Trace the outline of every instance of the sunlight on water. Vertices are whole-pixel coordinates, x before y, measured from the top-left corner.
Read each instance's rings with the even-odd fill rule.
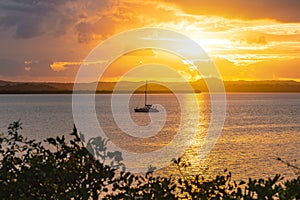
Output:
[[[279,173],[287,178],[291,178],[295,176],[294,171],[288,168],[276,160],[277,156],[287,161],[300,160],[300,155],[298,150],[300,146],[300,107],[299,94],[228,94],[228,102],[226,122],[222,134],[211,153],[202,160],[199,160],[197,150],[201,147],[203,140],[209,121],[210,112],[209,103],[209,99],[207,95],[201,94],[198,99],[201,105],[201,127],[194,144],[186,153],[184,158],[192,163],[192,167],[188,169],[188,174],[202,173],[206,176],[212,176],[216,174],[222,173],[225,168],[233,172],[233,179],[245,179],[249,177],[267,177]],[[174,167],[169,169],[169,173],[173,173]]]

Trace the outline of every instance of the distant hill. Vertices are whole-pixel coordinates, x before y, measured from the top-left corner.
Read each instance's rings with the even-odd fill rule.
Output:
[[[225,90],[228,92],[300,92],[300,82],[292,81],[224,81]],[[17,82],[1,81],[0,79],[0,94],[27,93],[73,93],[73,83],[27,83]],[[101,82],[99,83],[95,82],[93,83],[84,83],[78,84],[78,88],[79,92],[86,93],[90,93],[94,91],[94,88],[97,88],[97,93],[111,93],[112,91],[120,93],[126,93],[130,92],[134,90],[138,93],[144,91],[144,86],[138,88],[138,85],[144,84],[144,82],[140,83],[136,82],[122,82],[118,83],[118,87],[117,91],[114,91],[117,82]],[[166,82],[162,83],[153,81],[148,82],[148,93],[167,93],[171,91],[167,88],[170,86],[176,90],[173,92],[189,92],[184,84],[176,82]],[[208,92],[207,82],[211,86],[215,92],[222,91],[222,88],[217,88],[221,80],[212,78],[204,80],[202,79],[198,81],[190,83],[195,92]]]
[[[11,82],[0,80],[0,86],[4,86],[10,84],[11,83],[13,82]]]
[[[38,83],[8,83],[8,84],[0,86],[0,93],[5,94],[25,93],[55,93],[60,91],[60,89],[50,86],[46,84]]]
[[[230,81],[224,83],[227,92],[300,92],[300,83],[295,81]]]

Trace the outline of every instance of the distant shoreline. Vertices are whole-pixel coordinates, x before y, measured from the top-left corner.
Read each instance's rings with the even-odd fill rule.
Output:
[[[207,84],[217,92],[223,92],[222,85],[223,84],[227,93],[296,93],[300,93],[300,82],[292,81],[223,81],[219,79],[211,78],[209,79],[203,79],[193,82],[189,82],[190,87],[187,87],[187,83],[173,82],[166,82],[148,81],[148,93],[157,94],[180,93],[190,93],[194,91],[193,93],[204,93],[209,92],[209,88]],[[0,79],[0,94],[72,94],[74,85],[73,83],[55,83],[17,82],[1,81]],[[124,94],[131,94],[133,90],[136,93],[144,93],[144,82],[127,82],[100,82],[82,83],[76,84],[76,93],[89,94],[97,93],[98,94],[109,94],[113,93]],[[117,89],[114,88],[118,85]],[[169,89],[172,88],[173,92]]]
[[[29,94],[33,94],[31,95],[38,94],[54,94],[52,95],[59,94],[73,94],[73,91],[57,91],[51,92],[35,91],[31,92],[27,91],[17,92],[4,92],[0,91],[0,96],[3,95],[16,95],[21,94],[19,95],[25,94],[23,95]],[[284,93],[300,93],[300,91],[237,91],[231,92],[233,91],[229,91],[224,93],[231,94],[237,93],[235,94],[242,93],[279,93],[277,94]],[[131,92],[119,92],[99,91],[95,93],[94,93],[90,91],[83,91],[79,92],[76,92],[76,94],[120,94],[132,94]],[[181,91],[179,91],[175,93],[178,94],[201,94],[218,93],[222,93],[220,92],[194,92],[196,93]],[[147,94],[173,94],[173,92],[161,92],[157,91],[159,92],[150,92]],[[133,94],[144,94],[141,92],[134,92]]]

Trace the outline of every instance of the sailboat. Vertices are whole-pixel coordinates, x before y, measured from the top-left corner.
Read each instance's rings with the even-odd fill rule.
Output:
[[[147,112],[145,113],[152,112],[159,112],[159,111],[156,107],[151,105],[152,104],[147,104],[147,82],[146,80],[145,93],[144,91],[145,95],[145,103],[144,107],[140,107],[140,108],[137,107],[133,110],[136,112]]]

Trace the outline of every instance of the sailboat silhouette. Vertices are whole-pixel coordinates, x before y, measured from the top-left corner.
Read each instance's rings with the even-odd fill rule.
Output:
[[[151,105],[152,104],[147,104],[147,82],[146,80],[145,92],[144,90],[145,98],[145,103],[144,107],[140,107],[140,108],[137,107],[133,110],[136,112],[159,112],[159,111],[156,107]]]

